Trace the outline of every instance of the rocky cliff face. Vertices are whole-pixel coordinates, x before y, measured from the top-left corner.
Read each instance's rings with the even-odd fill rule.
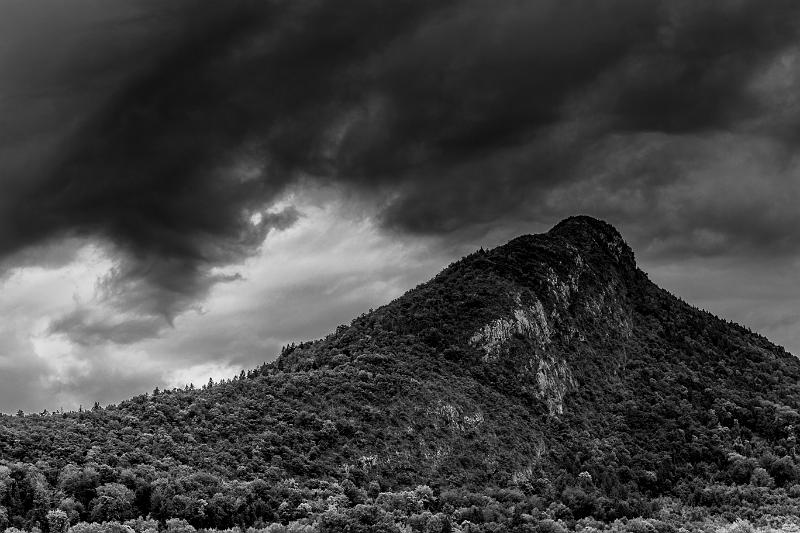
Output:
[[[545,402],[551,415],[563,414],[565,397],[575,384],[570,364],[563,352],[577,343],[586,343],[585,322],[593,322],[593,329],[600,329],[606,337],[625,339],[631,336],[633,328],[630,304],[626,300],[624,286],[629,276],[635,276],[637,271],[633,253],[618,232],[610,225],[588,217],[576,217],[566,220],[545,235],[522,237],[506,245],[510,249],[490,254],[514,256],[520,249],[533,250],[555,245],[559,252],[557,258],[544,253],[526,263],[534,278],[519,281],[505,298],[510,304],[495,318],[479,327],[469,338],[469,345],[481,350],[483,363],[495,363],[507,358],[517,363],[520,380],[535,383],[536,395]],[[598,257],[605,268],[598,268]]]
[[[533,297],[534,304],[522,306],[520,294],[516,293],[513,297],[519,306],[512,309],[510,318],[498,318],[485,325],[469,338],[470,345],[478,347],[486,354],[482,358],[484,362],[496,361],[508,355],[512,338],[516,337],[530,341],[529,348],[523,367],[519,369],[520,375],[529,380],[535,375],[536,393],[538,397],[545,401],[551,414],[563,414],[563,399],[569,387],[574,385],[570,369],[565,360],[548,353],[547,348],[551,344],[553,332],[548,315],[541,301]]]

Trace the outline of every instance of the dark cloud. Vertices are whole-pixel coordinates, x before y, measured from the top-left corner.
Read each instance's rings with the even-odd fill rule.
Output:
[[[343,184],[379,202],[384,227],[401,232],[444,234],[485,228],[508,221],[539,221],[582,211],[603,215],[616,223],[641,222],[636,239],[665,253],[710,253],[744,243],[792,248],[799,242],[794,208],[755,194],[757,174],[771,170],[770,191],[798,178],[792,162],[778,169],[767,159],[793,148],[798,124],[775,109],[785,104],[785,73],[768,67],[797,42],[800,5],[791,0],[669,1],[404,1],[398,2],[254,1],[101,3],[79,0],[60,22],[18,2],[6,9],[28,30],[44,16],[53,36],[10,39],[1,64],[12,83],[0,106],[13,115],[13,128],[0,133],[0,154],[10,154],[3,167],[4,194],[0,202],[0,256],[66,236],[97,236],[113,245],[119,265],[99,289],[100,300],[126,318],[128,327],[82,308],[54,322],[51,328],[87,345],[105,339],[122,344],[155,334],[224,279],[215,269],[242,261],[256,251],[270,229],[288,227],[297,217],[272,218],[267,210],[289,185],[303,179]],[[745,149],[749,174],[721,177],[728,149]],[[754,137],[768,147],[762,154],[746,148]],[[730,205],[742,205],[750,222],[733,215]],[[36,46],[12,60],[28,41]],[[33,64],[55,56],[39,70]],[[796,186],[786,197],[798,200]]]
[[[122,250],[114,254],[118,257],[116,265],[97,282],[92,301],[77,304],[74,310],[52,321],[49,328],[50,334],[64,334],[73,342],[85,346],[111,342],[118,344],[132,344],[158,335],[167,328],[172,327],[175,316],[189,309],[201,311],[199,300],[206,296],[214,284],[241,280],[240,274],[219,273],[215,269],[220,261],[200,261],[190,258],[152,254],[131,256],[129,251]],[[258,218],[249,221],[254,246],[262,241],[266,231],[285,229],[295,223],[301,214],[291,207],[275,212],[258,213]],[[232,262],[241,257],[236,251],[227,257]]]
[[[11,166],[7,175],[7,193],[0,203],[0,253],[5,255],[52,238],[75,235],[100,236],[119,250],[121,263],[103,290],[128,307],[144,307],[144,315],[172,317],[219,280],[208,273],[214,268],[240,261],[256,251],[270,228],[284,227],[295,219],[284,216],[279,220],[265,211],[285,185],[313,167],[313,159],[295,152],[296,124],[313,116],[318,120],[335,113],[342,90],[329,94],[350,65],[382,47],[426,11],[421,3],[404,3],[389,9],[373,2],[354,3],[345,11],[329,3],[239,1],[216,5],[185,1],[177,11],[188,16],[184,21],[152,4],[140,4],[152,17],[145,17],[141,25],[161,24],[168,15],[181,39],[165,39],[132,71],[116,77],[125,79],[104,102],[50,149],[50,160],[32,169],[22,163]],[[55,68],[50,75],[65,91],[85,75],[99,76],[125,58],[103,49],[105,34],[93,42],[97,59],[86,69]],[[82,312],[55,324],[56,329],[84,322]],[[94,326],[81,339],[95,338]],[[30,90],[25,76],[20,91]],[[49,120],[61,118],[63,113],[55,113]]]

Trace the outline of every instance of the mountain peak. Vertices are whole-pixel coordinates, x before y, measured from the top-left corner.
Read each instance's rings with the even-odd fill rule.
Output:
[[[546,235],[562,237],[585,249],[596,249],[599,245],[600,249],[609,254],[619,263],[630,268],[636,268],[635,257],[631,247],[627,244],[619,231],[612,225],[602,220],[586,215],[580,215],[567,218],[555,225]]]

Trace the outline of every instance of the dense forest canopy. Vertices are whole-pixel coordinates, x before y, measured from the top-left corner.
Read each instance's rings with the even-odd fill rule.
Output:
[[[0,529],[39,529],[45,533],[183,532],[199,529],[252,528],[273,531],[533,531],[544,533],[605,530],[656,533],[726,528],[744,532],[756,527],[796,528],[800,496],[800,472],[796,449],[800,416],[800,361],[752,331],[698,310],[654,285],[636,265],[632,251],[613,227],[589,217],[572,217],[545,234],[523,236],[493,250],[474,252],[389,304],[361,316],[321,340],[287,346],[275,361],[222,382],[143,394],[118,404],[75,411],[0,416]]]

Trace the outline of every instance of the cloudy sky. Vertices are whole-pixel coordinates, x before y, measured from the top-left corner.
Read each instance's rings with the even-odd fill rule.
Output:
[[[582,213],[601,217],[619,227],[652,279],[692,303],[747,325],[800,355],[800,67],[800,4],[794,0],[464,0],[460,1],[192,0],[0,0],[0,412],[72,409],[97,401],[108,403],[155,388],[227,377],[273,358],[282,344],[319,337],[425,280],[455,258],[524,233],[543,232],[567,215]]]

